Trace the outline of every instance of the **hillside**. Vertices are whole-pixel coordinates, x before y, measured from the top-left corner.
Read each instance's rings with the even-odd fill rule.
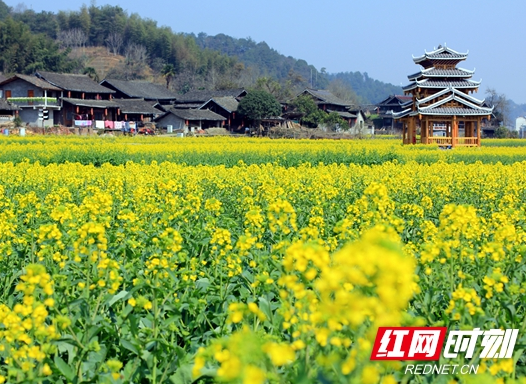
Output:
[[[288,80],[292,74],[299,75],[308,86],[320,89],[326,88],[332,80],[339,80],[345,84],[354,91],[362,103],[377,103],[390,94],[402,94],[401,87],[375,80],[369,77],[367,73],[356,72],[328,73],[323,68],[319,71],[312,65],[303,60],[284,55],[271,48],[264,42],[256,42],[250,38],[242,38],[238,39],[222,34],[211,36],[201,33],[194,37],[201,48],[215,50],[230,56],[234,56],[247,67],[256,68],[258,76],[270,76],[282,81]]]
[[[263,42],[256,42],[251,39],[236,39],[223,34],[209,36],[203,33],[197,35],[173,32],[169,27],[159,27],[155,21],[141,18],[138,14],[128,14],[121,7],[108,5],[96,6],[93,1],[90,6],[83,5],[78,11],[40,12],[17,6],[16,11],[0,0],[0,66],[0,72],[6,75],[17,73],[32,73],[36,70],[77,73],[87,73],[94,78],[147,79],[165,83],[175,91],[182,93],[195,89],[220,89],[236,87],[262,87],[266,89],[279,89],[276,95],[284,99],[308,87],[331,90],[356,103],[367,104],[378,102],[389,94],[402,92],[400,88],[369,78],[367,73],[353,72],[330,74],[316,68],[305,61],[281,54]]]

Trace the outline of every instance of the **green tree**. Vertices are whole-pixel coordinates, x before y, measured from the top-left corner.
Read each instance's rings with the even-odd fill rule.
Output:
[[[83,74],[87,75],[93,80],[97,82],[100,80],[95,68],[91,67],[85,67],[83,71]]]
[[[302,113],[303,115],[300,119],[300,123],[309,127],[315,128],[321,123],[323,123],[327,114],[323,111],[318,108],[314,101],[312,97],[308,95],[299,95],[291,104],[295,110]]]
[[[255,90],[248,93],[240,102],[238,106],[238,112],[255,122],[257,127],[259,128],[262,119],[273,117],[280,116],[282,111],[279,102],[268,92],[259,90]]]
[[[168,89],[171,82],[173,78],[176,74],[176,71],[174,65],[170,64],[166,64],[163,68],[161,72],[161,73],[164,77],[166,81],[166,85],[167,89]]]
[[[2,20],[6,18],[9,14],[11,10],[10,7],[1,0],[0,1],[0,20]]]
[[[328,114],[327,113],[324,117],[322,123],[329,129],[333,131],[347,130],[349,129],[349,125],[346,120],[345,120],[336,112],[332,112]]]
[[[495,137],[500,139],[507,138],[510,136],[510,132],[507,127],[502,126],[500,126],[495,129],[495,134],[494,132]]]

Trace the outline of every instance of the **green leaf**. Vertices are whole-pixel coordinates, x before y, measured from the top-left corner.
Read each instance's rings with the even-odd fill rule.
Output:
[[[123,339],[121,339],[120,342],[123,347],[128,350],[136,354],[136,355],[140,355],[139,352],[139,351],[130,341]]]
[[[258,299],[259,303],[259,307],[263,313],[264,313],[267,318],[268,322],[269,320],[270,322],[273,317],[272,316],[271,308],[270,304],[267,299],[263,298],[264,297],[259,297]]]
[[[193,365],[191,364],[187,364],[177,369],[177,370],[174,375],[171,376],[170,379],[173,384],[189,384],[193,382],[192,375],[192,369]]]
[[[109,299],[107,303],[110,308],[113,304],[122,299],[130,292],[123,290],[115,295],[110,299]]]
[[[67,380],[72,381],[75,377],[75,373],[71,367],[60,357],[56,354],[54,360],[55,364],[61,373],[65,376]]]
[[[210,282],[208,278],[202,278],[196,281],[196,288],[204,292],[205,292],[210,285]]]

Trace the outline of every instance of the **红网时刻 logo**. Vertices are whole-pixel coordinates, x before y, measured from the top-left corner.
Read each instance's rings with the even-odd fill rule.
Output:
[[[469,359],[473,358],[476,350],[481,350],[479,357],[491,359],[512,358],[515,345],[518,335],[518,329],[508,329],[504,330],[498,329],[483,330],[476,328],[469,330],[450,330],[448,334],[447,327],[380,327],[377,333],[370,360],[411,360],[415,361],[426,360],[439,360],[441,356],[447,359],[453,359],[460,356]],[[418,371],[419,366],[413,365],[410,372],[415,368],[417,374],[427,373],[423,364]],[[432,370],[442,373],[442,366],[430,366]],[[454,373],[455,365],[451,365],[452,369],[447,367],[449,373]]]

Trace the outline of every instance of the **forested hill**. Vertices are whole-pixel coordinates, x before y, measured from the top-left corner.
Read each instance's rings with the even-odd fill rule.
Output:
[[[339,80],[351,87],[363,103],[377,103],[390,94],[403,94],[401,87],[375,80],[369,77],[367,73],[355,72],[348,72],[328,74],[323,67],[318,71],[314,66],[310,65],[304,60],[286,56],[269,47],[265,42],[256,42],[250,38],[242,38],[238,39],[222,34],[211,36],[201,32],[195,37],[198,45],[202,48],[216,50],[228,55],[237,57],[245,66],[255,68],[260,76],[270,76],[282,81],[289,79],[291,72],[301,76],[306,82],[314,88],[325,89],[332,80]]]
[[[37,70],[77,73],[87,73],[95,79],[106,77],[122,79],[144,79],[165,83],[168,87],[182,93],[195,89],[216,89],[238,87],[259,87],[276,91],[276,96],[285,98],[307,87],[330,89],[339,96],[365,104],[378,102],[390,94],[402,92],[400,88],[369,78],[366,73],[352,72],[328,74],[323,68],[319,70],[305,61],[280,54],[263,42],[258,43],[249,38],[237,39],[221,34],[214,36],[175,33],[170,28],[158,26],[156,21],[143,18],[135,13],[129,14],[120,7],[111,5],[97,6],[92,2],[90,6],[83,5],[78,11],[36,12],[20,4],[13,8],[0,1],[0,73],[7,75],[15,73],[33,73]],[[96,66],[94,56],[99,56],[99,60],[112,65]],[[108,55],[101,58],[101,52]]]

